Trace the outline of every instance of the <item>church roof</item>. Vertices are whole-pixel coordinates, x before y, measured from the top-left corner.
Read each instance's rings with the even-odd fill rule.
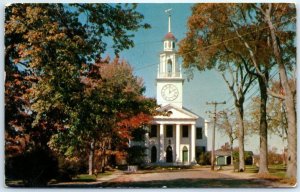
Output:
[[[170,104],[163,106],[158,109],[160,111],[170,111],[172,112],[170,116],[161,116],[161,115],[154,117],[157,118],[174,118],[193,119],[195,120],[199,118],[200,117],[196,114],[190,111],[185,109],[186,108],[180,108],[174,105]]]
[[[169,32],[165,35],[164,40],[172,40],[176,41],[176,39],[172,32]]]

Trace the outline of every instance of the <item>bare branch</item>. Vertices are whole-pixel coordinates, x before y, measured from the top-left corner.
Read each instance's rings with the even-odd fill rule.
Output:
[[[267,91],[269,95],[279,99],[283,100],[286,98],[282,95],[274,92],[269,89],[267,90],[269,91]]]

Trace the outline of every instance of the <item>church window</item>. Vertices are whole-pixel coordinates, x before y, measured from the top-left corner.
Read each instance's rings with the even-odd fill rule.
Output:
[[[171,43],[172,42],[168,41],[168,48],[171,48]]]
[[[166,137],[173,137],[173,126],[171,125],[167,125],[166,129],[167,135],[166,133]]]
[[[175,42],[172,42],[173,47],[172,47],[174,50],[175,46]]]
[[[196,132],[196,138],[199,139],[203,139],[202,131],[202,127],[197,127]]]
[[[151,137],[157,137],[157,125],[151,125],[150,136]]]
[[[172,73],[172,62],[170,58],[167,63],[167,68],[168,76],[170,77]]]
[[[188,125],[183,125],[182,128],[182,137],[188,137]]]

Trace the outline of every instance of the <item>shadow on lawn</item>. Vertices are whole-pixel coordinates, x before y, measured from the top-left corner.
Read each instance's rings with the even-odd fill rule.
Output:
[[[226,179],[178,179],[176,180],[170,180],[154,181],[132,182],[113,182],[103,183],[102,182],[101,187],[114,188],[116,187],[121,188],[136,188],[190,188],[234,188],[267,187],[271,187],[271,185],[261,180],[253,179],[242,180]]]
[[[233,179],[179,179],[175,180],[166,180],[154,181],[132,182],[105,182],[100,184],[98,183],[83,184],[61,185],[56,187],[63,188],[245,188],[273,187],[269,184],[262,180],[252,179],[243,180],[241,179],[237,180]]]

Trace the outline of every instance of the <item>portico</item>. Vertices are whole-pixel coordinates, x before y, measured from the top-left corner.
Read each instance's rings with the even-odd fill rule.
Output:
[[[172,114],[168,116],[155,116],[153,122],[153,123],[149,129],[149,133],[147,142],[149,150],[149,156],[151,160],[151,163],[161,163],[184,164],[196,163],[195,157],[195,153],[196,129],[196,120],[198,117],[191,112],[184,110],[170,104],[162,108],[168,111]],[[157,150],[156,154],[153,152]],[[156,155],[158,157],[152,157]],[[157,161],[153,160],[157,159]]]

